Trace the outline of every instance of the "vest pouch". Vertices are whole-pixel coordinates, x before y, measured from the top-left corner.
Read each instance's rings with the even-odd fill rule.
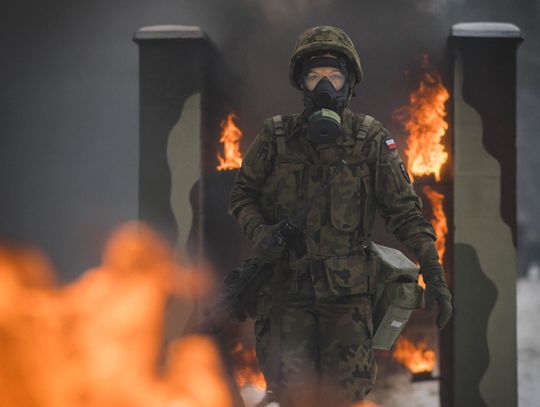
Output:
[[[393,346],[395,342],[404,329],[413,311],[422,306],[422,297],[423,289],[415,282],[393,282],[385,285],[382,295],[376,303],[373,312],[373,319],[375,331],[373,339],[373,347],[379,349],[390,350]]]
[[[366,294],[370,293],[370,282],[372,274],[371,266],[371,262],[367,260],[365,256],[349,256],[347,257],[333,257],[324,259],[325,271],[329,287],[331,294],[338,296],[342,296],[360,294]]]
[[[332,224],[337,230],[349,233],[355,230],[359,224],[361,216],[361,205],[362,199],[360,170],[360,166],[349,166],[342,170],[331,185],[331,191],[330,214]],[[335,166],[330,170],[335,172]]]

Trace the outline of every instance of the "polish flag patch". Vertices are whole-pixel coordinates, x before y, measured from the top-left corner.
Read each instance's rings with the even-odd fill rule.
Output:
[[[385,140],[385,142],[388,148],[388,149],[392,150],[397,148],[395,147],[397,147],[395,142],[394,139],[387,139],[389,140]]]

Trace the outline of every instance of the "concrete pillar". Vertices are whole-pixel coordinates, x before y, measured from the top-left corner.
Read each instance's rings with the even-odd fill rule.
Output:
[[[227,212],[228,197],[235,171],[217,172],[217,154],[223,150],[219,140],[221,122],[234,108],[234,86],[236,82],[213,43],[198,26],[145,26],[135,33],[134,40],[139,45],[140,114],[139,218],[166,236],[176,248],[180,258],[186,262],[198,264],[203,260],[211,265],[219,276],[239,265],[246,251],[246,242],[239,229]],[[174,304],[169,316],[168,338],[176,336],[182,331],[195,304]]]
[[[217,50],[206,34],[197,26],[146,26],[137,31],[134,38],[140,49],[140,136],[139,217],[167,236],[172,243],[176,244],[180,253],[192,257],[215,257],[212,248],[219,244],[208,239],[210,232],[227,222],[226,206],[228,195],[227,184],[231,184],[234,172],[218,173],[214,167],[218,164],[216,154],[222,149],[219,141],[220,123],[232,109],[232,95],[228,90],[234,83]]]
[[[453,140],[454,173],[453,212],[453,275],[451,279],[455,309],[453,323],[443,342],[443,406],[508,407],[517,406],[516,308],[516,51],[521,39],[520,29],[512,24],[494,23],[463,23],[452,26],[450,44],[453,54]]]

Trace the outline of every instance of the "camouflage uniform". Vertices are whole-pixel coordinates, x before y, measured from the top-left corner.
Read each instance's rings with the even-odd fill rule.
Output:
[[[346,108],[342,113],[342,133],[336,144],[313,146],[305,137],[307,119],[305,114],[281,116],[285,135],[275,135],[276,118],[268,119],[246,153],[231,193],[230,212],[250,240],[258,225],[277,223],[296,214],[333,172],[341,158],[345,157],[348,164],[333,182],[325,195],[314,201],[314,205],[306,217],[305,226],[290,242],[282,264],[284,277],[279,288],[283,294],[282,311],[281,359],[279,381],[282,405],[306,406],[315,404],[339,406],[363,399],[375,381],[376,367],[371,341],[373,330],[371,312],[371,295],[374,289],[372,260],[365,254],[365,246],[369,240],[377,207],[385,220],[387,229],[404,242],[419,234],[427,235],[432,243],[435,236],[431,224],[423,218],[420,198],[416,195],[396,149],[392,146],[390,133],[378,122]],[[279,355],[269,355],[271,300],[271,284],[260,291],[258,302],[258,317],[255,328],[257,355],[265,376],[269,375],[269,361]],[[321,396],[331,394],[332,402],[321,402]],[[356,69],[353,80],[361,81],[361,70]],[[295,70],[294,54],[291,75]],[[295,49],[304,46],[300,40]],[[324,46],[331,49],[331,41]]]

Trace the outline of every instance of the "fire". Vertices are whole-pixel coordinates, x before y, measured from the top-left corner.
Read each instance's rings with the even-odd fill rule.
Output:
[[[425,289],[426,287],[425,280],[424,282],[423,276],[424,275],[420,274],[418,276],[418,285],[419,285],[423,288]]]
[[[254,349],[245,349],[242,343],[238,342],[231,353],[231,357],[234,362],[235,367],[234,371],[235,381],[240,388],[251,385],[262,391],[266,391],[266,382],[264,377],[258,366]]]
[[[436,362],[436,355],[433,349],[427,348],[427,340],[421,340],[416,344],[405,337],[401,336],[397,341],[393,353],[393,357],[407,368],[411,373],[416,374],[424,372],[430,372],[434,369]]]
[[[445,104],[449,97],[449,93],[442,83],[440,75],[429,69],[429,61],[428,56],[424,54],[422,64],[423,71],[418,88],[409,95],[409,104],[396,110],[394,114],[403,124],[409,135],[405,152],[407,159],[407,168],[412,179],[416,176],[433,175],[438,183],[441,179],[441,169],[448,159],[448,154],[445,150],[442,140],[449,126],[445,118],[447,114]],[[427,186],[422,189],[432,204],[433,212],[432,222],[437,238],[436,245],[441,263],[445,254],[446,236],[448,232],[447,219],[443,209],[444,195]],[[420,274],[418,284],[425,288],[425,282]]]
[[[217,157],[220,163],[216,168],[219,170],[231,170],[240,168],[242,161],[242,155],[240,151],[240,146],[239,142],[243,135],[241,130],[234,123],[233,119],[236,119],[236,115],[232,113],[227,116],[227,118],[221,122],[221,126],[222,130],[220,136],[220,142],[223,143],[224,157],[218,154]]]
[[[431,220],[437,239],[435,243],[440,262],[442,263],[446,250],[446,236],[448,232],[447,218],[443,209],[443,205],[445,196],[431,188],[430,186],[424,186],[423,191],[430,201],[433,209],[433,216]],[[424,288],[425,288],[425,283],[422,275],[420,274],[418,278],[418,284]]]
[[[379,405],[371,401],[362,401],[360,402],[356,403],[351,407],[380,407]]]
[[[433,217],[432,222],[437,237],[436,246],[441,263],[443,260],[446,249],[446,237],[448,230],[447,219],[443,209],[444,195],[436,191],[429,186],[425,186],[423,189],[424,194],[430,199],[433,210]]]
[[[198,336],[187,337],[171,343],[163,368],[158,367],[161,353],[163,317],[169,295],[189,296],[194,289],[200,290],[204,284],[174,262],[172,251],[163,240],[144,225],[131,223],[117,230],[106,245],[101,265],[83,274],[80,279],[65,286],[56,283],[52,269],[45,255],[35,250],[0,245],[0,392],[0,406],[38,405],[44,407],[160,406],[231,407],[232,403],[225,375],[217,349],[209,338]]]
[[[448,154],[445,150],[442,140],[449,126],[445,119],[446,113],[445,104],[449,97],[449,93],[442,83],[440,75],[434,72],[429,72],[427,69],[429,62],[426,54],[423,61],[424,72],[418,88],[410,94],[409,105],[402,107],[395,112],[395,117],[402,121],[405,128],[409,134],[407,146],[405,153],[408,159],[408,172],[413,180],[415,175],[420,176],[434,174],[436,181],[440,181],[441,168],[448,161]]]

